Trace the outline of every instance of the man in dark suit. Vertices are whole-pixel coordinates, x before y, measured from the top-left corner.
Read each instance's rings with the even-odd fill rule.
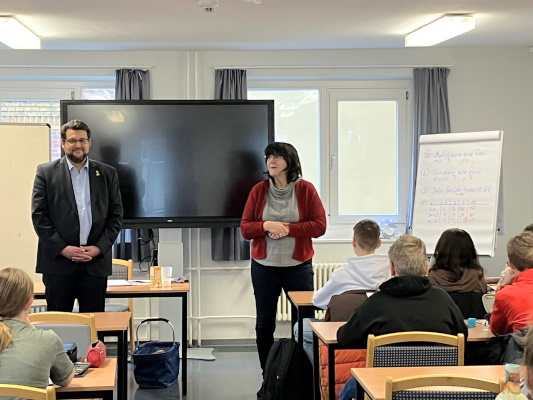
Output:
[[[32,217],[34,228],[39,238],[36,272],[43,273],[48,311],[72,311],[75,299],[79,300],[80,312],[104,312],[107,280],[112,270],[112,261],[111,248],[120,230],[123,213],[117,173],[113,167],[88,158],[91,141],[91,131],[86,124],[78,120],[72,120],[61,127],[61,141],[65,156],[60,159],[38,166],[33,189],[32,204]]]

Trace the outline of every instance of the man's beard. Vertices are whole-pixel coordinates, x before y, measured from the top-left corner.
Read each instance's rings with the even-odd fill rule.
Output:
[[[79,164],[83,163],[87,158],[88,154],[86,153],[82,153],[84,154],[80,157],[78,157],[73,154],[66,154],[67,157],[72,163]]]

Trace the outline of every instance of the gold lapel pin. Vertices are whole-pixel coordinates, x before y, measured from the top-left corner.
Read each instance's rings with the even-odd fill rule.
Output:
[[[100,176],[100,174],[99,170],[96,170],[96,176]]]

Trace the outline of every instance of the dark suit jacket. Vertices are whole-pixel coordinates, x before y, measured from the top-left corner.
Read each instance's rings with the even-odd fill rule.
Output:
[[[67,162],[66,157],[47,163],[38,166],[33,189],[32,204],[32,219],[35,230],[39,238],[37,257],[37,273],[56,275],[70,274],[75,271],[73,262],[59,254],[68,245],[79,246],[80,225],[76,203]],[[91,159],[89,163],[89,176],[91,203],[92,225],[86,245],[93,245],[99,248],[101,254],[84,264],[89,274],[93,276],[111,276],[112,264],[111,248],[121,228],[122,216],[122,206],[117,172],[113,167]]]

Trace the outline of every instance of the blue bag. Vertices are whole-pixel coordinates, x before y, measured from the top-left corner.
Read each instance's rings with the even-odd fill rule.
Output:
[[[151,318],[142,321],[137,328],[137,344],[135,349],[132,354],[134,365],[134,376],[136,381],[140,388],[147,389],[159,389],[168,387],[175,383],[179,374],[179,365],[180,361],[179,350],[179,343],[175,341],[175,337],[174,328],[168,320],[163,318]],[[172,329],[173,335],[173,342],[166,342],[152,341],[139,345],[138,338],[138,330],[141,324],[152,321],[159,321],[168,323]]]

